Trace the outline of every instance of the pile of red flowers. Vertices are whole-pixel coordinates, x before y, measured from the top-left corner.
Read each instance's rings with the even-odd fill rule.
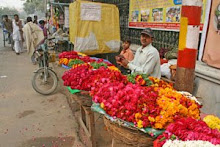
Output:
[[[59,59],[63,58],[72,59],[79,58],[79,56],[77,52],[73,51],[68,51],[70,52],[63,52],[59,54]]]
[[[63,74],[62,78],[65,86],[69,86],[73,89],[85,90],[86,91],[91,91],[92,88],[94,94],[96,90],[104,84],[112,82],[117,81],[124,83],[128,82],[127,81],[125,76],[123,75],[118,71],[113,71],[107,68],[103,67],[100,68],[96,70],[92,70],[92,66],[88,64],[81,64],[83,65],[78,65],[74,66],[74,68],[67,71]]]
[[[105,61],[102,59],[97,59],[97,60],[81,53],[74,51],[66,51],[59,54],[59,59],[63,58],[72,59],[79,59],[85,62],[85,63],[89,63],[94,62],[101,63],[103,62],[109,66],[110,66],[114,65],[109,62]]]
[[[209,128],[205,122],[200,120],[196,120],[192,118],[182,118],[173,123],[169,125],[168,126],[165,132],[157,138],[162,142],[160,142],[160,146],[161,146],[167,141],[165,140],[174,139],[179,139],[183,141],[192,140],[197,140],[208,141],[215,145],[220,144],[220,133],[217,129],[213,129]]]
[[[89,57],[90,56],[85,56],[83,57],[79,57],[79,59],[80,59],[86,63],[95,62],[96,60]]]
[[[62,78],[64,82],[64,86],[69,86],[73,89],[76,89],[89,91],[90,89],[89,85],[87,85],[87,80],[90,76],[92,73],[91,66],[87,64],[83,64],[79,66],[76,67],[78,68],[73,68],[68,71],[64,72],[63,76],[62,77]]]
[[[116,67],[102,59],[97,60],[73,51],[69,52],[64,52],[59,55],[61,63],[67,65],[71,65],[73,68],[65,72],[62,77],[65,86],[69,86],[73,89],[77,89],[87,91],[89,91],[91,96],[93,97],[93,101],[100,104],[100,105],[106,112],[106,113],[115,118],[119,118],[126,121],[134,123],[138,128],[152,127],[158,129],[166,128],[168,124],[172,123],[177,119],[184,117],[192,117],[198,119],[199,113],[199,107],[194,101],[187,98],[173,89],[172,85],[164,81],[152,77],[148,77],[145,75],[132,74],[128,76],[123,75],[119,70],[115,70]]]
[[[94,75],[90,77],[91,83],[91,88],[90,95],[93,96],[98,92],[100,88],[108,83],[112,83],[117,82],[124,84],[126,84],[128,82],[126,76],[124,76],[124,75],[120,73],[122,72],[112,70],[108,68],[102,67],[98,69],[93,71]],[[103,92],[104,94],[104,91]]]
[[[114,118],[116,118],[116,117],[129,122],[132,122],[138,126],[139,128],[151,126],[152,125],[149,120],[151,117],[154,118],[160,113],[160,109],[157,104],[156,101],[158,94],[154,91],[152,87],[145,88],[139,85],[134,85],[136,84],[129,83],[126,85],[120,82],[112,82],[106,84],[99,88],[95,95],[93,97],[93,101],[97,103],[101,103],[101,106],[106,112],[108,114]],[[93,93],[93,89],[91,92]]]

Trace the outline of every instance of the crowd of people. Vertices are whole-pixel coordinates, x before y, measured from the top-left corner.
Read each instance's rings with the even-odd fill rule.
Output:
[[[24,25],[22,21],[21,21],[18,14],[14,14],[14,19],[12,20],[8,18],[8,15],[4,15],[3,18],[3,28],[6,29],[6,30],[8,34],[9,44],[12,44],[12,48],[15,52],[18,55],[23,52],[23,43],[25,42],[27,47],[28,53],[32,54],[35,48],[41,43],[42,43],[47,36],[47,31],[45,27],[45,21],[43,20],[38,21],[38,18],[35,14],[34,19],[34,21],[33,22],[31,17],[27,17],[26,22]]]

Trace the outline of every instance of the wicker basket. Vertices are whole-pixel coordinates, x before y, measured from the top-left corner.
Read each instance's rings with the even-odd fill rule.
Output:
[[[148,134],[144,134],[144,133],[140,131],[135,128],[132,129],[121,126],[120,125],[115,123],[111,121],[105,117],[104,118],[104,123],[106,126],[108,131],[112,136],[113,137],[117,140],[123,142],[124,144],[131,145],[137,147],[152,147],[153,145],[153,140]]]
[[[83,106],[91,107],[92,105],[92,98],[88,95],[83,94],[79,93],[75,93],[77,94],[73,94],[72,97],[76,102]]]

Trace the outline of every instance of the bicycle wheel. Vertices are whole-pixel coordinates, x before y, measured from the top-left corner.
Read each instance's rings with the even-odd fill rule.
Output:
[[[35,91],[39,93],[44,95],[48,95],[52,93],[56,90],[58,83],[58,79],[56,74],[53,70],[49,69],[48,68],[48,72],[45,76],[44,69],[45,68],[42,68],[38,70],[34,75],[32,81],[32,86]],[[45,77],[46,75],[46,79]]]

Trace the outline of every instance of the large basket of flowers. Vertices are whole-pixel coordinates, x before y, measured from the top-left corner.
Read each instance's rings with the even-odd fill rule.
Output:
[[[125,144],[134,146],[139,147],[152,147],[153,145],[153,138],[149,135],[142,132],[135,128],[127,128],[117,123],[113,122],[107,118],[105,116],[104,118],[104,123],[107,128],[108,132],[112,135],[112,137],[119,141],[124,143]]]

